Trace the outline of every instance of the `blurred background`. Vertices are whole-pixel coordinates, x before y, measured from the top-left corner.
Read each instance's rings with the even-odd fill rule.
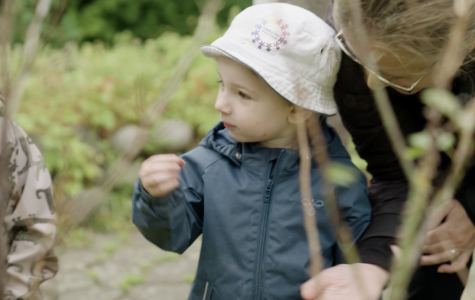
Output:
[[[91,205],[86,200],[98,187],[98,181],[128,147],[140,130],[140,122],[144,113],[176,70],[177,63],[189,47],[204,1],[200,0],[53,0],[50,12],[43,25],[41,44],[19,108],[13,118],[31,137],[41,150],[53,179],[59,219],[57,249],[60,261],[60,270],[57,276],[42,285],[47,299],[75,300],[84,299],[154,299],[175,300],[187,298],[194,277],[200,246],[199,240],[182,256],[164,252],[145,241],[131,223],[131,205],[132,187],[137,177],[140,164],[148,156],[159,153],[182,153],[194,147],[206,133],[220,118],[213,108],[218,87],[215,62],[202,56],[197,58],[159,117],[154,123],[147,142],[132,165],[105,196]],[[329,0],[261,1],[253,0],[223,0],[223,8],[217,15],[206,41],[210,43],[223,34],[233,17],[245,8],[254,4],[271,2],[286,2],[302,6],[325,18]],[[19,70],[26,30],[33,18],[37,0],[15,1],[11,59],[11,72],[15,75]],[[89,206],[79,218],[71,215],[71,208]],[[336,116],[330,121],[338,127],[344,140],[348,139]],[[356,163],[363,167],[364,163],[356,159]]]

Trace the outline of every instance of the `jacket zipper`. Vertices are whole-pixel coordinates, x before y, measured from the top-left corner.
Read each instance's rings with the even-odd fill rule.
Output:
[[[203,298],[202,300],[205,300],[207,295],[208,288],[209,282],[206,282],[204,293]]]
[[[276,176],[272,176],[273,174],[277,174],[280,161],[282,155],[286,150],[282,149],[277,160],[274,170],[267,175],[267,179],[265,192],[264,197],[264,206],[263,215],[261,223],[261,231],[259,243],[259,253],[257,262],[257,266],[255,290],[255,299],[257,300],[261,299],[261,271],[263,262],[263,258],[265,249],[265,243],[267,232],[267,224],[269,211],[270,201],[275,180]],[[272,166],[268,167],[271,168]]]

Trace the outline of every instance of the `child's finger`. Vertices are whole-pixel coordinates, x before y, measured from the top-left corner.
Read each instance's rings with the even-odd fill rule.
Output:
[[[154,155],[146,159],[144,162],[162,162],[167,161],[179,163],[182,159],[176,155],[174,154],[162,154],[158,155]]]
[[[178,174],[181,171],[182,167],[176,162],[172,162],[166,161],[164,162],[157,162],[149,163],[151,162],[146,163],[144,162],[141,167],[139,174],[140,178],[144,177],[157,173],[174,173]]]
[[[141,176],[140,179],[142,184],[147,190],[156,186],[160,185],[169,180],[174,179],[178,180],[179,176],[179,172],[175,170],[170,170],[172,171],[159,171],[150,173],[144,176]]]
[[[151,196],[158,197],[164,196],[166,195],[174,190],[179,187],[179,183],[178,179],[174,178],[173,178],[166,181],[165,181],[158,185],[156,185],[149,189],[146,189]]]

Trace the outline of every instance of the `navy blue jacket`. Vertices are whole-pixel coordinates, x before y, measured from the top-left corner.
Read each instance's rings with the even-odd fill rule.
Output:
[[[308,247],[304,228],[298,177],[299,171],[299,151],[289,149],[273,149],[258,147],[249,143],[238,143],[229,137],[228,130],[220,123],[207,134],[198,147],[181,156],[187,162],[180,175],[180,187],[164,197],[154,198],[146,192],[138,180],[135,186],[133,200],[133,222],[147,239],[164,250],[182,253],[202,234],[202,247],[197,274],[189,300],[216,299],[301,299],[298,287],[308,279],[309,258]],[[338,199],[342,217],[352,230],[356,239],[363,233],[370,221],[370,206],[367,196],[365,176],[353,166],[347,153],[333,129],[322,123],[328,141],[328,151],[331,159],[354,168],[360,178],[349,187],[338,187]],[[312,203],[317,221],[325,267],[331,267],[335,262],[334,250],[338,248],[335,232],[330,224],[321,195],[321,179],[317,167],[313,165],[311,174],[313,195]]]

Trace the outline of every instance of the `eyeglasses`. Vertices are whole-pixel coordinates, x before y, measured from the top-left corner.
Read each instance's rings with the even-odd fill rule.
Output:
[[[343,32],[341,29],[335,37],[335,39],[342,51],[354,61],[363,67],[369,72],[375,76],[381,81],[391,86],[396,88],[407,92],[411,92],[419,83],[430,71],[431,70],[428,71],[424,74],[415,82],[409,87],[404,87],[400,85],[394,83],[388,80],[381,75],[366,66],[359,60],[349,51],[343,38]]]

